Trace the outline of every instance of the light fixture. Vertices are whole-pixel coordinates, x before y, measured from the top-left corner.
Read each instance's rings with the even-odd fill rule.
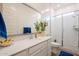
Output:
[[[73,15],[75,13],[73,12],[69,13],[63,14],[63,16]]]

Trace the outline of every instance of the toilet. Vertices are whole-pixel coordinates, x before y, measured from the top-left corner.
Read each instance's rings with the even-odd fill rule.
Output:
[[[62,45],[59,43],[55,42],[51,42],[51,55],[57,55],[61,49]]]
[[[55,42],[51,42],[51,46],[54,47],[58,47],[56,48],[63,46],[59,43]]]

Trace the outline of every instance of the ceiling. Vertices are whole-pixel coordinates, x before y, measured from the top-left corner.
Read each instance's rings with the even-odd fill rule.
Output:
[[[28,5],[34,8],[40,12],[41,12],[46,9],[48,9],[50,4],[48,3],[28,3]]]
[[[74,5],[78,4],[76,3],[27,3],[28,5],[34,8],[40,12],[41,12],[48,9],[52,8],[53,10],[57,10],[63,8]]]

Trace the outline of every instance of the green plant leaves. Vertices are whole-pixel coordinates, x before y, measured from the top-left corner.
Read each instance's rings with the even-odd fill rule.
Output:
[[[46,21],[36,21],[38,22],[34,23],[36,31],[38,32],[42,32],[45,31],[47,25],[48,25]]]
[[[35,24],[35,28],[38,33],[39,31],[39,23],[37,22],[35,23],[33,24]]]

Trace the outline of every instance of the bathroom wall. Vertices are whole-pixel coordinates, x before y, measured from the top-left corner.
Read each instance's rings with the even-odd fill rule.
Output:
[[[2,11],[2,4],[0,2],[0,11]]]
[[[35,21],[39,19],[41,17],[40,14],[28,7],[22,4],[19,4],[13,3],[14,4],[10,3],[12,4],[5,3],[7,4],[3,4],[3,9],[2,7],[3,13],[3,15],[7,28],[8,35],[21,34],[23,33],[23,27],[26,26],[27,27],[28,26],[32,28],[32,32],[35,32],[34,25]]]

